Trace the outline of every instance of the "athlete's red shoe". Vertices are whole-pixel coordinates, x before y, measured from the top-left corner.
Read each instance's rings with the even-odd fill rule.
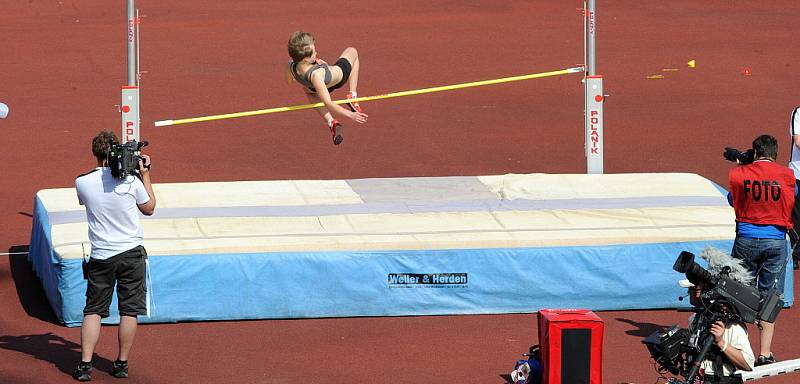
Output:
[[[332,134],[333,142],[336,145],[340,145],[343,140],[342,132],[343,128],[341,123],[334,119],[329,123],[329,128]]]
[[[347,103],[347,105],[350,109],[351,111],[355,112],[364,113],[363,109],[360,106],[358,102],[351,102]],[[352,99],[354,98],[352,94],[352,92],[348,92],[346,95],[347,100],[348,99]]]

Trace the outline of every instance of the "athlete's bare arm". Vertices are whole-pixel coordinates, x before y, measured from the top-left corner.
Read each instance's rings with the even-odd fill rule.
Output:
[[[323,76],[324,76],[323,71],[316,70],[311,76],[311,81],[317,93],[317,95],[322,101],[330,112],[340,116],[346,117],[358,123],[364,123],[367,121],[368,115],[362,113],[350,111],[332,102],[331,96],[327,89]]]

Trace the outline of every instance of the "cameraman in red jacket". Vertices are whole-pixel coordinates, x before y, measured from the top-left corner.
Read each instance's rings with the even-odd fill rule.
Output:
[[[761,135],[752,142],[754,154],[752,163],[742,163],[729,171],[729,202],[734,209],[736,217],[736,235],[732,252],[733,257],[743,260],[748,269],[756,277],[758,290],[765,293],[774,289],[783,295],[785,272],[788,252],[786,240],[787,229],[792,228],[791,214],[795,200],[796,191],[794,174],[789,168],[775,163],[778,149],[777,140],[769,135]],[[755,366],[773,363],[777,360],[771,350],[771,344],[774,332],[774,323],[761,322],[759,326],[760,330],[760,354],[756,361]]]

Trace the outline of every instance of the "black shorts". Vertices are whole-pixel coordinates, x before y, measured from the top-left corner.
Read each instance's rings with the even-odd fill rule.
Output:
[[[86,305],[83,311],[84,315],[98,314],[102,318],[108,317],[115,284],[117,293],[119,313],[123,316],[146,315],[146,268],[145,261],[147,257],[145,248],[141,245],[130,250],[121,253],[105,260],[90,259],[87,266],[88,279],[86,297]]]
[[[343,73],[342,78],[340,82],[328,88],[328,91],[331,92],[341,87],[346,84],[349,79],[352,69],[351,63],[345,58],[341,57],[336,61],[335,65],[340,67]]]

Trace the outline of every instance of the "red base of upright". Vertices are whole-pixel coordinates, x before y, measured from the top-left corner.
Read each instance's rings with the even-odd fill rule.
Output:
[[[539,328],[539,339],[543,370],[542,384],[602,384],[602,346],[604,325],[602,319],[592,312],[584,309],[545,309],[538,312]]]

